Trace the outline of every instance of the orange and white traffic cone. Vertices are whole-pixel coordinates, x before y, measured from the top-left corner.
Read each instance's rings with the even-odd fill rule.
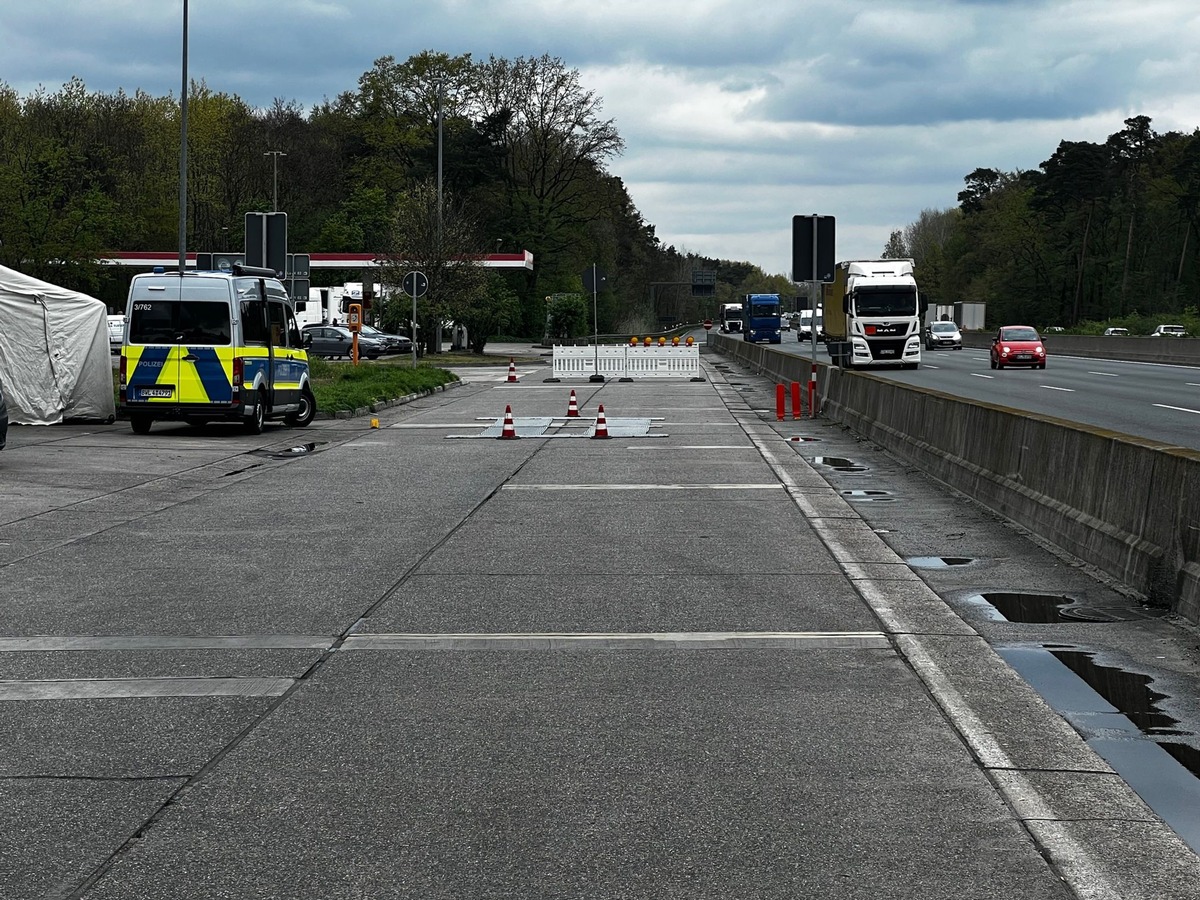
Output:
[[[606,439],[610,437],[608,430],[603,404],[598,407],[596,424],[593,438],[602,438]]]
[[[566,415],[568,417],[579,417],[580,415],[577,402],[576,392],[572,389],[570,393],[568,408]]]
[[[517,383],[518,381],[514,359],[510,356],[510,364],[507,379],[507,383]]]
[[[510,405],[506,405],[505,414],[501,433],[499,439],[513,439],[517,438],[514,421]]]

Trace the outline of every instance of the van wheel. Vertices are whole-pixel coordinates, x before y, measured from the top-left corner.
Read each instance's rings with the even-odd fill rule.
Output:
[[[285,422],[292,427],[305,427],[313,421],[316,411],[316,404],[310,388],[306,386],[301,392],[300,403],[300,408],[298,412],[285,416]]]
[[[149,433],[153,420],[151,416],[138,414],[130,415],[131,428],[135,434],[144,435]]]
[[[247,433],[254,435],[261,435],[264,429],[267,401],[266,395],[265,391],[259,390],[256,396],[256,401],[250,418],[246,420],[244,426]]]

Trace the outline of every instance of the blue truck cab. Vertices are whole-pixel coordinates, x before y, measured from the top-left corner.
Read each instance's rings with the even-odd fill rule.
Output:
[[[745,341],[756,342],[782,343],[781,301],[779,294],[749,294],[744,297],[742,315],[742,333]]]

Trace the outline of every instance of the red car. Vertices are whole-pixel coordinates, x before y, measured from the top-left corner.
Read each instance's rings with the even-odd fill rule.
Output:
[[[1001,369],[1011,366],[1027,366],[1040,369],[1046,369],[1046,351],[1036,329],[1030,326],[1002,326],[993,339],[990,354],[991,369]]]

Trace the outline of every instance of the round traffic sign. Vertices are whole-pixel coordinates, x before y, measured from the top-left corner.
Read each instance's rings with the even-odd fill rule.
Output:
[[[707,319],[703,322],[705,330],[711,330],[713,324],[711,319]]]
[[[412,271],[405,274],[402,281],[402,285],[405,292],[414,298],[424,296],[428,289],[428,280],[424,273],[419,271]]]

